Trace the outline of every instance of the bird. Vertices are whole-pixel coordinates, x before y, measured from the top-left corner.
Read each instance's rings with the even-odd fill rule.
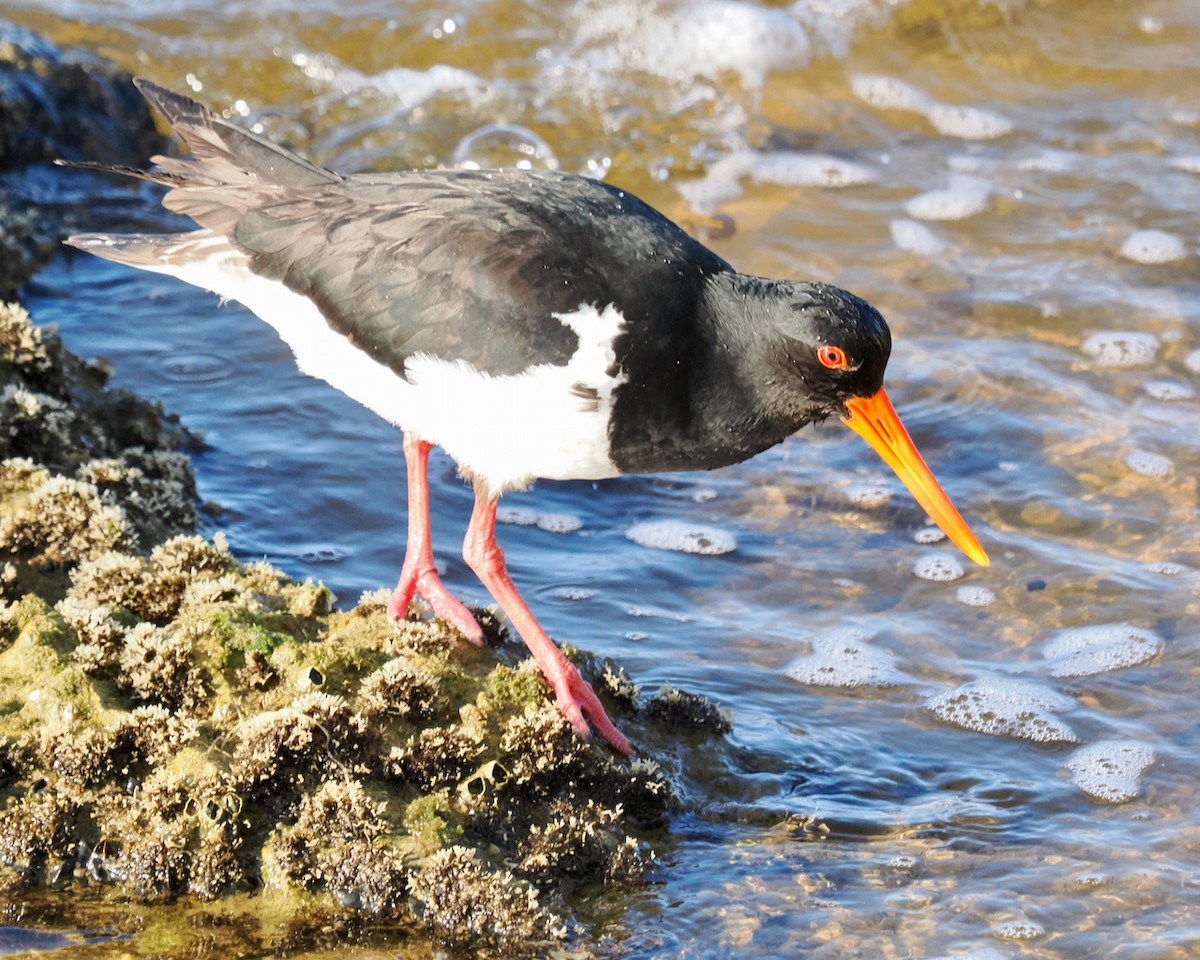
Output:
[[[432,446],[444,448],[475,492],[462,555],[527,646],[553,691],[558,708],[582,738],[594,732],[621,754],[635,754],[589,684],[544,630],[512,581],[494,533],[498,499],[539,479],[586,480],[668,471],[710,470],[744,461],[790,437],[809,423],[837,417],[873,447],[952,542],[982,566],[988,556],[919,454],[883,387],[892,338],[882,314],[864,299],[828,283],[758,277],[741,272],[644,201],[615,185],[561,172],[532,169],[426,169],[401,172],[343,174],[324,168],[170,90],[142,78],[134,82],[147,101],[169,121],[191,156],[154,156],[148,169],[81,164],[165,185],[164,207],[193,219],[198,228],[172,234],[76,234],[65,243],[108,260],[180,279],[243,304],[278,332],[303,372],[330,384],[401,429],[407,472],[408,521],[405,557],[386,611],[393,621],[404,618],[416,594],[470,643],[483,642],[477,619],[440,580],[431,545],[427,464]]]

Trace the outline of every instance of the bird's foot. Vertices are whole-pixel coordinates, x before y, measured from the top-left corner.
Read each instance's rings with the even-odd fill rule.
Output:
[[[555,692],[557,704],[561,712],[583,739],[589,739],[592,729],[614,749],[625,756],[633,756],[635,752],[627,739],[616,727],[608,717],[592,687],[580,674],[577,668],[564,659],[562,665],[552,671],[544,670],[547,680]]]
[[[387,609],[388,621],[395,622],[404,619],[413,596],[418,593],[429,603],[436,617],[452,626],[466,639],[477,646],[482,644],[484,636],[482,629],[475,618],[466,607],[447,590],[434,571],[426,571],[419,576],[402,576],[391,596]]]

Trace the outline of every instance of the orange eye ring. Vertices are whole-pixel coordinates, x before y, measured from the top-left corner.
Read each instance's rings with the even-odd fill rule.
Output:
[[[848,366],[848,359],[844,350],[838,346],[830,345],[821,346],[817,351],[817,358],[822,365],[828,368],[838,370],[846,369]]]

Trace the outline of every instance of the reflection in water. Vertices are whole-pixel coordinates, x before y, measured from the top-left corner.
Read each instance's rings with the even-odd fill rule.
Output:
[[[861,444],[841,428],[811,429],[747,464],[713,473],[540,486],[510,501],[500,539],[554,636],[617,657],[648,690],[666,682],[707,694],[733,711],[733,743],[684,776],[690,803],[675,821],[658,889],[616,905],[599,893],[580,906],[637,957],[957,955],[1188,955],[1200,938],[1195,909],[1197,654],[1200,638],[1200,287],[1195,280],[1195,211],[1200,208],[1200,108],[1191,92],[1200,19],[1186,0],[1125,4],[854,3],[820,4],[467,3],[233,4],[220,24],[186,0],[168,21],[150,3],[129,9],[91,0],[10,0],[9,14],[59,40],[88,42],[150,79],[196,92],[331,165],[350,170],[447,163],[474,132],[500,122],[532,131],[564,170],[602,173],[683,221],[725,216],[737,226],[709,242],[741,270],[838,282],[885,309],[896,337],[888,388],[920,448],[993,557],[990,569],[950,564],[946,546],[924,535],[925,517]],[[41,274],[28,299],[37,321],[58,323],[73,350],[108,357],[121,384],[160,398],[207,442],[197,462],[202,493],[238,551],[326,581],[344,599],[388,582],[404,546],[403,462],[398,433],[294,369],[286,349],[244,311],[164,280],[65,258]],[[471,497],[444,458],[433,461],[436,546],[448,583],[471,600],[485,597],[456,556]],[[735,546],[718,557],[654,549],[645,532]],[[134,220],[157,217],[153,200],[133,190],[122,196]]]

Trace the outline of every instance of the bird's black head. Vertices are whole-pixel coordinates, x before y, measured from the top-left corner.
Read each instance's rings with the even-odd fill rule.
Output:
[[[772,330],[770,343],[766,344],[768,377],[805,409],[807,420],[820,420],[832,416],[845,417],[847,400],[875,395],[881,387],[891,350],[891,335],[884,318],[870,303],[840,288],[820,283],[769,282],[769,289],[763,291]]]

